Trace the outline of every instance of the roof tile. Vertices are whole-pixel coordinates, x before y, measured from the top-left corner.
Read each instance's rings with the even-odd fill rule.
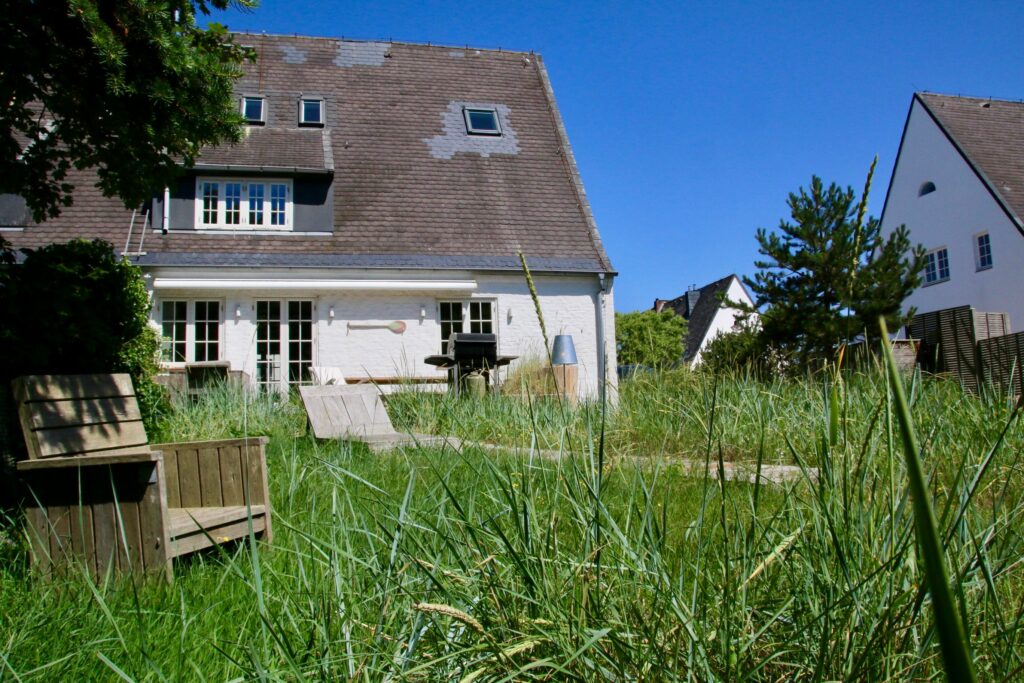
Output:
[[[179,254],[211,252],[273,259],[275,255],[329,256],[341,264],[347,258],[406,258],[411,263],[459,263],[463,267],[513,263],[520,248],[533,261],[572,270],[611,271],[612,266],[601,244],[539,55],[397,43],[370,43],[292,36],[240,35],[238,42],[252,45],[260,55],[237,84],[237,92],[267,97],[266,126],[250,128],[248,137],[237,145],[204,150],[199,164],[318,169],[334,168],[334,230],[331,236],[208,234],[182,230],[146,237],[147,260],[177,259]],[[33,246],[78,236],[103,238],[122,249],[132,215],[116,200],[104,198],[91,185],[89,174],[76,174],[75,204],[58,219],[10,235],[15,246]],[[458,132],[451,124],[452,107],[464,102],[496,106],[515,139],[501,151],[456,144],[435,155],[428,141]],[[297,128],[297,102],[303,95],[325,98],[325,129]],[[130,250],[136,250],[137,231]]]

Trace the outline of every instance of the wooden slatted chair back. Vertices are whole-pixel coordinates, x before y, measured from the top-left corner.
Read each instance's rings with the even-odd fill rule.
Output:
[[[370,436],[396,433],[395,432],[377,387],[370,385],[328,385],[324,386],[300,386],[299,390],[306,408],[316,438],[336,438],[348,436]]]
[[[27,376],[16,379],[12,385],[30,460],[87,455],[115,455],[149,451],[148,441],[130,376],[126,374],[91,374],[87,375],[47,375]]]

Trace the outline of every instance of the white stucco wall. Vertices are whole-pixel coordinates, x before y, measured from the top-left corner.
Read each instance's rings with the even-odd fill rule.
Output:
[[[882,225],[883,234],[889,235],[898,225],[907,224],[912,242],[923,244],[927,250],[945,246],[948,250],[950,265],[950,280],[918,288],[905,303],[905,307],[913,306],[921,313],[962,305],[970,305],[981,311],[1009,313],[1013,329],[1021,329],[1024,324],[1024,299],[1021,295],[1021,277],[1024,272],[1024,237],[922,106],[915,100],[911,110],[900,155],[895,168]],[[975,257],[975,234],[988,231],[990,238],[994,265],[988,270],[977,271]],[[936,191],[919,197],[920,186],[927,181],[934,182]]]
[[[715,337],[720,334],[733,331],[736,324],[737,316],[741,313],[737,308],[723,306],[718,309],[706,334],[701,343],[699,348],[691,362],[691,367],[696,367],[701,361],[703,352]],[[739,279],[735,277],[731,281],[726,295],[729,300],[754,305]]]
[[[394,291],[388,292],[251,289],[246,291],[161,288],[154,292],[154,321],[159,322],[161,300],[222,300],[225,317],[221,326],[222,360],[230,360],[232,368],[255,376],[255,301],[267,299],[314,301],[314,365],[339,367],[346,377],[445,377],[445,373],[423,363],[423,357],[442,352],[438,304],[443,301],[491,300],[500,354],[517,355],[521,359],[545,357],[540,325],[523,275],[479,272],[407,273],[397,272],[373,272],[373,278],[407,278],[465,279],[477,282],[473,292],[419,291]],[[599,388],[597,314],[599,283],[596,275],[533,275],[550,340],[557,334],[571,334],[579,362],[579,392],[582,397],[597,397]],[[610,286],[603,299],[610,382],[614,382],[614,304]],[[230,278],[232,273],[164,270],[150,272],[151,278]],[[366,272],[305,271],[302,279],[365,279]],[[384,324],[402,320],[407,328],[399,335],[387,329],[358,329],[349,325]],[[260,273],[274,279],[296,277],[294,273]],[[238,273],[239,277],[253,278],[254,272]]]

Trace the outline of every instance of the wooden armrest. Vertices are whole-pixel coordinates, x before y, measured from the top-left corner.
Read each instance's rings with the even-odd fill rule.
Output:
[[[269,437],[265,436],[255,436],[253,437],[186,442],[168,442],[150,445],[155,449],[173,450],[192,449],[205,449],[232,446],[241,446],[246,445],[250,446],[261,445],[265,447],[269,441]]]
[[[162,452],[147,450],[125,453],[54,457],[45,459],[19,461],[16,466],[19,471],[26,471],[56,468],[83,467],[151,462],[156,462],[162,459]]]

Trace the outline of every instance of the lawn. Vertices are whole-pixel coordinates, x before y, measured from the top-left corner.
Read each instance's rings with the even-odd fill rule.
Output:
[[[915,538],[905,463],[885,378],[880,374],[851,376],[831,387],[824,381],[760,383],[675,371],[624,382],[617,411],[604,422],[598,405],[572,409],[551,400],[502,396],[476,402],[407,393],[388,400],[395,425],[513,447],[517,451],[413,449],[381,455],[342,443],[316,442],[305,434],[303,413],[295,403],[221,392],[195,405],[179,405],[153,441],[266,434],[275,531],[274,546],[248,542],[177,562],[175,583],[116,579],[95,583],[80,574],[42,583],[28,572],[17,520],[8,520],[0,555],[0,680],[577,680],[902,680],[942,678],[942,659]],[[981,680],[1016,680],[1024,673],[1024,604],[1022,516],[1024,431],[1005,396],[966,397],[952,381],[911,378],[910,393],[957,603],[967,625],[970,651]],[[808,473],[783,486],[722,482],[714,476],[727,462],[794,464]]]

